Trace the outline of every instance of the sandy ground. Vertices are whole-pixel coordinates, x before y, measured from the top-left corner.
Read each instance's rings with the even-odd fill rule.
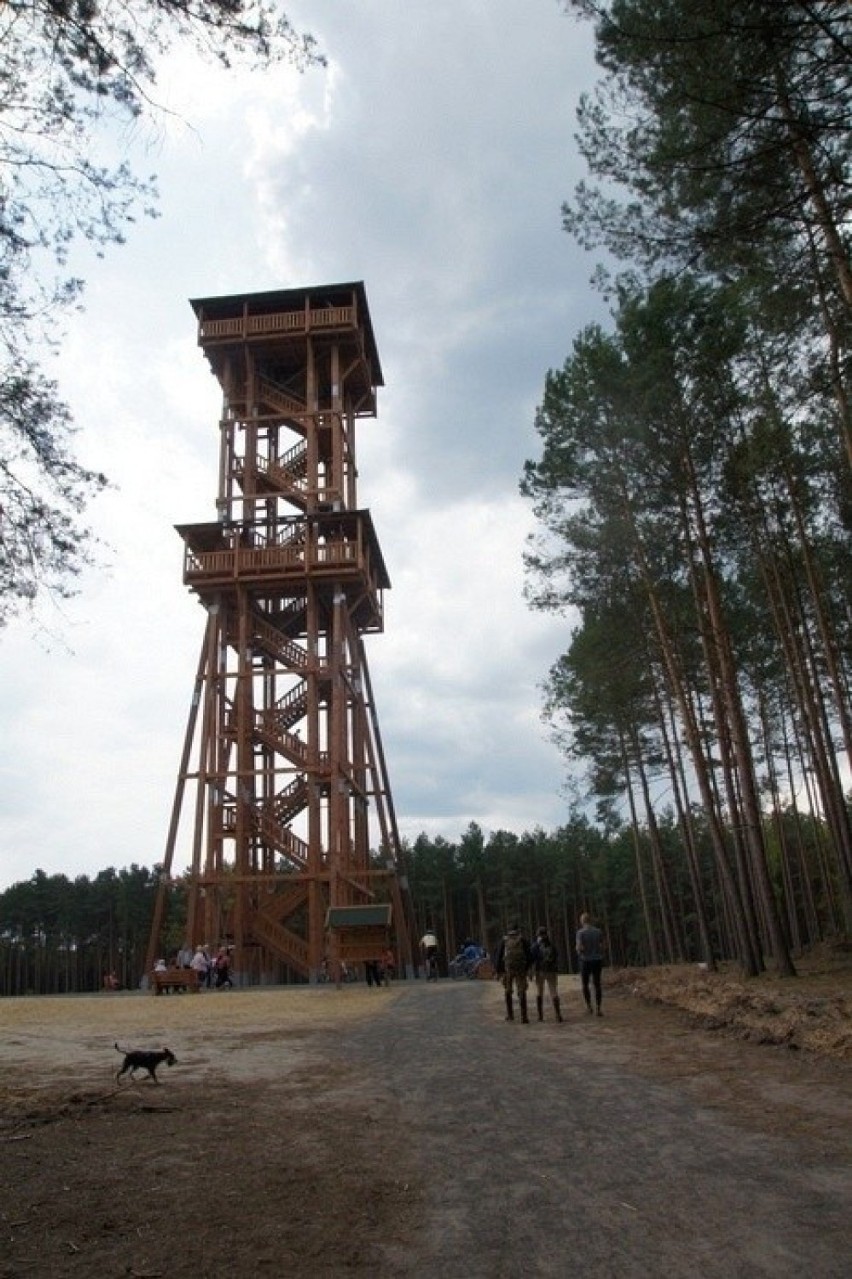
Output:
[[[632,974],[608,975],[604,1018],[586,1017],[574,979],[562,977],[564,1023],[506,1023],[500,986],[484,982],[399,983],[389,990],[319,987],[154,996],[137,993],[3,1001],[0,1014],[0,1276],[222,1279],[232,1276],[441,1276],[445,1279],[514,1276],[737,1276],[846,1276],[852,1254],[852,1094],[848,1007],[834,982],[819,995],[796,989],[803,1024],[826,1021],[828,1051],[792,1050],[796,1036],[785,1031],[779,1042],[726,1020],[731,1033],[703,1029],[711,1014],[677,1010]],[[117,1088],[115,1040],[123,1047],[169,1046],[179,1059],[157,1086],[145,1079]],[[691,975],[678,984],[678,993],[707,981]]]

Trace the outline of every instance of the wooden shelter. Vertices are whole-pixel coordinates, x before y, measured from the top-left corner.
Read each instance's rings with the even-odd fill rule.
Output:
[[[360,419],[374,417],[382,375],[363,283],[354,283],[194,300],[199,343],[223,391],[219,431],[219,479],[215,521],[177,526],[184,543],[184,581],[206,609],[207,620],[178,778],[149,950],[151,963],[158,948],[176,849],[184,838],[189,883],[185,943],[234,946],[234,969],[248,980],[317,980],[327,953],[327,910],[390,903],[396,947],[406,966],[412,967],[413,918],[367,664],[364,636],[383,630],[383,593],[391,585],[369,511],[358,508],[355,426]]]
[[[329,938],[329,949],[335,952],[339,960],[356,963],[380,960],[392,942],[392,907],[388,904],[372,904],[367,906],[329,907],[326,918],[326,927]]]

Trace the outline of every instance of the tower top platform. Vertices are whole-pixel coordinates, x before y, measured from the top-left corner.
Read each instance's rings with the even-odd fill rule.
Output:
[[[308,287],[190,299],[190,303],[198,319],[198,340],[216,370],[218,349],[248,342],[252,344],[282,344],[302,340],[306,337],[339,336],[347,331],[360,336],[363,356],[368,363],[373,387],[384,386],[384,381],[370,315],[364,282],[356,281]]]

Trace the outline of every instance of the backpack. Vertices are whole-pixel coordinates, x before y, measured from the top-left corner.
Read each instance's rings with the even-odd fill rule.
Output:
[[[526,974],[528,963],[526,951],[523,939],[520,933],[506,935],[504,943],[504,957],[505,973],[512,975],[521,975]]]
[[[549,939],[545,940],[541,940],[537,943],[540,969],[545,972],[552,972],[556,970],[557,966],[557,950],[553,943]]]

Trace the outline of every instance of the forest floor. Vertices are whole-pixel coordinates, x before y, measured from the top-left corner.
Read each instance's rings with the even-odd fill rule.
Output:
[[[386,1278],[439,1272],[447,1279],[498,1279],[509,1275],[674,1276],[841,1279],[852,1254],[852,951],[837,946],[801,960],[798,979],[741,981],[733,972],[706,973],[695,967],[605,972],[604,1017],[586,1016],[575,978],[561,977],[563,1025],[546,1006],[544,1023],[505,1023],[501,989],[493,982],[401,982],[383,990],[352,986],[223,991],[156,997],[139,992],[4,1000],[0,1012],[0,1277],[227,1279],[234,1275]],[[117,1086],[115,1040],[124,1048],[168,1045],[179,1059],[157,1086],[145,1079]]]

